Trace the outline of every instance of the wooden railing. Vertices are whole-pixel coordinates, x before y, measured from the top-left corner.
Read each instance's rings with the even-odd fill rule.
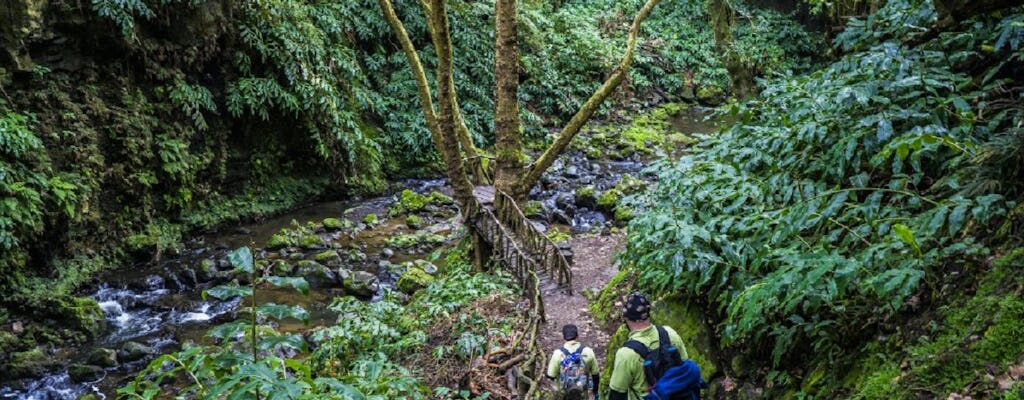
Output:
[[[563,254],[561,249],[549,238],[537,229],[535,225],[529,221],[513,199],[505,193],[496,190],[495,195],[495,207],[499,221],[513,231],[516,237],[523,245],[537,264],[539,272],[547,272],[550,279],[556,280],[559,285],[565,287],[570,295],[572,294],[572,279],[571,266]]]

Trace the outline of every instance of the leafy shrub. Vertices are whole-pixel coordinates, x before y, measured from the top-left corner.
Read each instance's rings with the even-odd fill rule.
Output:
[[[1009,204],[1001,195],[989,192],[964,193],[957,182],[980,144],[1019,122],[1019,114],[1003,113],[982,122],[970,100],[992,96],[998,83],[979,84],[950,66],[950,60],[967,60],[980,44],[995,40],[1000,30],[996,22],[963,25],[968,34],[952,32],[919,48],[905,48],[892,41],[877,40],[877,30],[862,30],[863,39],[848,33],[836,42],[859,50],[812,74],[769,81],[761,100],[731,108],[741,121],[718,136],[705,138],[696,154],[656,165],[660,183],[647,199],[647,210],[632,222],[625,261],[636,265],[640,284],[656,292],[682,292],[706,304],[721,323],[724,344],[770,356],[776,365],[808,359],[833,360],[843,357],[849,345],[906,309],[907,302],[924,287],[937,284],[949,268],[971,265],[988,250],[974,238],[1005,213]],[[926,25],[930,16],[915,10],[893,29]],[[892,2],[878,15],[896,15],[907,6],[905,2]]]

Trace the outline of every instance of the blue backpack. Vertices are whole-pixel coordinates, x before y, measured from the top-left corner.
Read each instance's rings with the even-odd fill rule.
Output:
[[[677,348],[671,344],[667,333],[663,327],[657,326],[659,338],[659,346],[652,351],[646,345],[633,339],[627,342],[623,346],[635,351],[643,360],[645,380],[649,387],[649,393],[642,398],[646,400],[698,400],[700,390],[707,387],[706,382],[701,378],[699,366],[690,359],[683,361]]]
[[[576,350],[571,352],[564,347],[560,349],[565,356],[560,364],[561,366],[560,380],[562,384],[562,388],[567,392],[586,392],[590,387],[589,377],[586,372],[585,365],[581,355],[582,351],[585,347],[581,344]]]

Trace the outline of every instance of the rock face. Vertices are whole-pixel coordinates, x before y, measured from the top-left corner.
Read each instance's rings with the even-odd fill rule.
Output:
[[[5,0],[0,9],[0,83],[4,82],[5,72],[30,70],[33,66],[33,62],[27,52],[23,51],[21,43],[25,40],[42,34],[42,26],[44,22],[44,12],[49,5],[49,0]]]

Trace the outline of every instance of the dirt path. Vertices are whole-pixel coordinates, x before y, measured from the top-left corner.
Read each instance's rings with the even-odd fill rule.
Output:
[[[561,327],[566,324],[575,324],[579,329],[580,341],[594,350],[601,368],[604,369],[605,351],[609,338],[609,334],[600,329],[594,321],[589,311],[587,298],[582,294],[586,291],[599,292],[614,276],[618,271],[614,263],[614,254],[621,250],[624,244],[624,234],[575,238],[569,240],[574,253],[573,278],[573,295],[569,296],[563,290],[548,286],[543,291],[544,304],[548,322],[542,326],[541,341],[547,356],[564,343],[561,334]]]

